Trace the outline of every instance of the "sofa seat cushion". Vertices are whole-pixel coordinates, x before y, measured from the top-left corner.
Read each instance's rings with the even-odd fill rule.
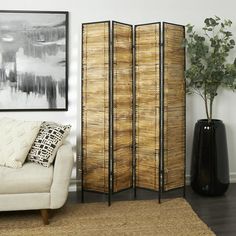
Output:
[[[31,193],[35,193],[50,192],[53,176],[53,166],[46,168],[40,165],[33,163],[26,162],[22,167],[23,168],[16,169],[0,166],[0,194]]]

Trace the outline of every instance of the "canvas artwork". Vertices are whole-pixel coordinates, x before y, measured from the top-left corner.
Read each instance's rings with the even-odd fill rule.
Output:
[[[68,34],[68,12],[52,12],[6,11],[0,11],[0,110],[62,110],[67,110],[67,93],[68,81],[67,64],[68,52],[67,48]]]

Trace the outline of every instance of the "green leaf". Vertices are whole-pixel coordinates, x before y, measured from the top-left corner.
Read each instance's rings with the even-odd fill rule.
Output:
[[[231,38],[230,43],[231,45],[235,45],[235,41],[232,39]]]
[[[189,40],[186,43],[186,53],[189,63],[189,68],[185,71],[186,85],[189,91],[195,93],[196,89],[201,95],[205,93],[208,101],[213,100],[218,94],[218,90],[220,87],[229,88],[236,91],[236,59],[230,63],[228,63],[230,59],[229,56],[231,51],[236,44],[236,40],[234,38],[230,29],[232,22],[229,20],[222,20],[217,16],[204,19],[205,24],[202,28],[202,32],[197,33],[190,28],[190,33],[188,33]],[[188,27],[192,25],[189,24]],[[214,33],[210,32],[214,31]]]
[[[187,33],[191,33],[193,29],[194,26],[190,26],[190,24],[187,28]]]
[[[208,28],[208,25],[209,27],[210,22],[209,18],[206,18],[204,22]]]
[[[210,18],[209,21],[211,26],[216,26],[217,24],[217,22],[212,18]]]
[[[228,37],[232,36],[232,33],[228,31],[226,32],[225,33],[226,37]]]
[[[195,35],[194,38],[195,41],[198,41],[199,36],[197,35]]]
[[[236,59],[235,57],[233,64],[236,66]]]

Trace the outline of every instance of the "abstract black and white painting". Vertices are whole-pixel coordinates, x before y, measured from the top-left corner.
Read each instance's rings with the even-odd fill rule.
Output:
[[[68,77],[68,12],[9,11],[0,11],[0,111],[33,110],[68,110]]]

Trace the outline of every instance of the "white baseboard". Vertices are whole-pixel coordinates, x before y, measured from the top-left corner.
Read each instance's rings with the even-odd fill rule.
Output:
[[[230,183],[236,183],[236,172],[231,172],[230,175]],[[190,175],[186,175],[186,185],[190,185]]]
[[[80,180],[72,179],[71,178],[69,188],[69,192],[76,192],[77,187],[76,186],[78,182],[80,186],[81,181]]]
[[[230,183],[236,183],[236,172],[231,172],[230,175]]]
[[[76,192],[76,185],[74,184],[70,184],[69,188],[69,192]]]

